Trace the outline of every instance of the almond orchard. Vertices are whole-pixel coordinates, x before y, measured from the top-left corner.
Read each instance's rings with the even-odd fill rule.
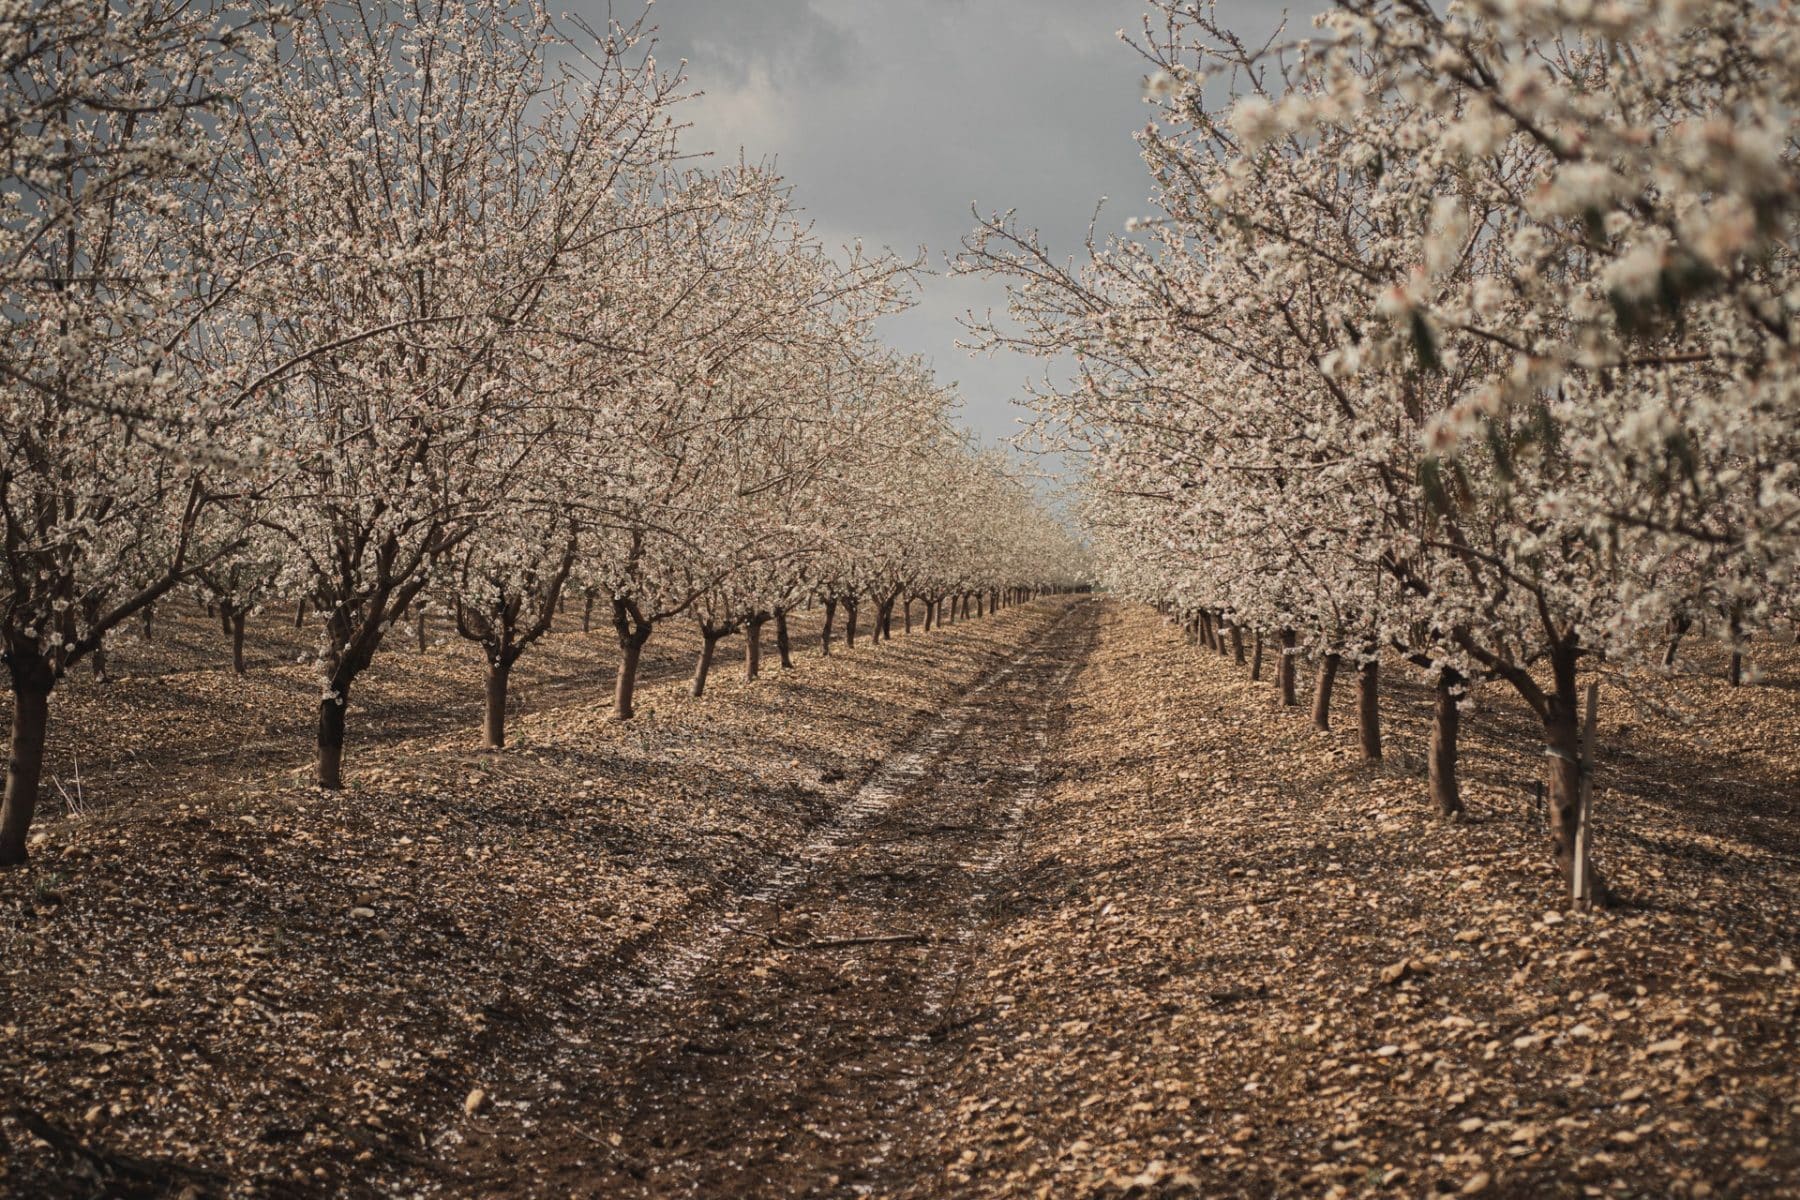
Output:
[[[1144,0],[1141,21],[1089,47],[1047,0],[1042,23],[1139,100],[1143,198],[1093,218],[1075,256],[1018,210],[962,210],[962,246],[904,253],[837,236],[773,160],[708,142],[697,118],[781,77],[711,100],[663,45],[662,6],[343,0],[15,0],[1,5],[0,622],[11,729],[0,823],[0,1194],[25,1197],[1304,1196],[1800,1197],[1800,9],[1765,0],[1342,0],[1282,24],[1202,0]],[[959,348],[1032,371],[1009,443],[973,433],[979,403],[904,336],[946,286],[993,287],[1005,306],[963,315]],[[869,12],[719,12],[719,43],[748,19],[793,40]],[[881,73],[840,48],[829,78],[871,88]]]
[[[1002,216],[969,238],[964,265],[1015,279],[1015,327],[978,327],[982,340],[1076,361],[1071,385],[1043,396],[1051,438],[1092,455],[1085,518],[1107,584],[1177,615],[1204,638],[1270,643],[1281,704],[1296,705],[1296,658],[1318,662],[1314,723],[1327,727],[1336,672],[1356,670],[1362,755],[1380,759],[1380,665],[1393,655],[1425,673],[1439,692],[1430,756],[1432,804],[1456,815],[1460,699],[1478,678],[1512,688],[1540,721],[1556,861],[1572,876],[1580,834],[1581,684],[1594,671],[1652,693],[1676,674],[1680,638],[1704,613],[1729,630],[1732,682],[1740,682],[1750,641],[1791,616],[1800,512],[1800,286],[1793,259],[1800,184],[1792,118],[1800,76],[1793,14],[1756,5],[1450,6],[1345,4],[1319,20],[1319,37],[1249,48],[1203,4],[1161,3],[1139,44],[1159,106],[1139,138],[1156,192],[1141,236],[1095,245],[1081,270],[1058,268],[1034,236]],[[1608,896],[1596,870],[1590,896]]]

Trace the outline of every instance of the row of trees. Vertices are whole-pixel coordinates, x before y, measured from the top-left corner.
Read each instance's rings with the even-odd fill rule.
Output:
[[[1067,583],[1074,546],[995,462],[972,452],[950,426],[954,397],[875,341],[873,322],[907,302],[913,264],[888,254],[830,253],[808,233],[781,178],[749,164],[704,170],[677,145],[680,78],[658,71],[643,24],[559,25],[542,5],[310,3],[49,0],[0,12],[6,187],[0,196],[0,277],[9,334],[0,348],[0,626],[15,708],[0,837],[0,864],[21,862],[39,785],[50,692],[73,665],[103,653],[107,634],[179,586],[202,587],[232,626],[275,597],[300,598],[318,632],[318,783],[340,787],[347,701],[395,623],[433,603],[487,656],[488,741],[502,743],[508,675],[571,588],[601,603],[621,640],[617,715],[630,717],[638,656],[658,624],[694,610],[709,624],[757,628],[815,593],[854,613],[866,598],[884,633],[895,601]]]
[[[1295,704],[1294,657],[1319,659],[1318,723],[1341,663],[1358,670],[1363,753],[1379,757],[1379,662],[1394,654],[1426,674],[1438,691],[1429,788],[1439,811],[1457,814],[1457,702],[1476,679],[1510,685],[1541,721],[1556,861],[1572,874],[1580,822],[1579,674],[1602,664],[1647,682],[1675,671],[1679,636],[1710,611],[1730,633],[1737,681],[1746,640],[1791,613],[1800,533],[1800,285],[1794,263],[1800,191],[1793,113],[1800,110],[1800,13],[1735,1],[1584,6],[1337,0],[1312,38],[1247,45],[1200,3],[1160,0],[1139,41],[1157,114],[1138,137],[1155,186],[1153,216],[1066,269],[1008,216],[985,221],[968,241],[963,265],[1013,281],[1012,323],[978,327],[981,341],[1073,361],[1069,385],[1044,387],[1045,437],[1088,458],[1085,522],[1110,585],[1176,610],[1209,640],[1273,641],[1281,702]]]

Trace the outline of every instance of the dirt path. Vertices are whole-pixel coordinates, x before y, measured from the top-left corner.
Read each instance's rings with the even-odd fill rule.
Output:
[[[767,1196],[882,1194],[929,1188],[944,1166],[943,1150],[921,1133],[935,1101],[931,1081],[948,1069],[949,1034],[965,1021],[966,983],[979,976],[993,897],[1005,889],[1039,791],[1039,772],[1072,677],[1094,643],[1098,605],[1082,603],[969,691],[884,764],[803,847],[713,918],[644,953],[614,983],[609,1015],[586,1033],[592,1052],[516,1116],[495,1117],[464,1149],[474,1190],[484,1194]]]
[[[539,1169],[520,1170],[518,1189],[481,1183],[536,1155],[534,1137],[567,1147],[591,1127],[593,1106],[556,1108],[556,1096],[611,1091],[646,1051],[617,1037],[635,1004],[666,1029],[714,959],[737,951],[730,909],[795,897],[834,849],[851,844],[886,811],[878,789],[917,752],[970,693],[1066,615],[1070,600],[1052,599],[826,659],[812,652],[752,683],[725,671],[699,700],[676,680],[642,691],[638,721],[612,722],[604,701],[546,708],[518,719],[505,754],[475,754],[464,730],[397,744],[371,737],[348,792],[331,795],[269,779],[246,784],[219,770],[192,788],[52,823],[32,869],[0,878],[0,1196],[175,1195],[191,1182],[206,1197],[531,1194]],[[427,654],[400,691],[427,707],[450,676]],[[478,1086],[490,1101],[465,1117],[464,1100]],[[466,1141],[504,1131],[492,1148]]]
[[[1796,771],[1794,691],[1696,681],[1700,727],[1660,723],[1603,694],[1604,860],[1633,900],[1627,909],[1588,917],[1564,913],[1543,835],[1515,782],[1539,769],[1529,713],[1496,689],[1463,723],[1467,821],[1450,825],[1431,816],[1421,766],[1430,697],[1392,687],[1384,711],[1389,763],[1361,763],[1354,719],[1316,732],[1305,709],[1275,706],[1272,686],[1140,607],[1107,605],[1096,644],[1067,696],[1019,877],[945,1055],[954,1066],[933,1080],[937,1112],[929,1128],[947,1169],[909,1195],[976,1200],[1112,1200],[1123,1197],[1601,1197],[1800,1197],[1799,917],[1792,837]],[[1739,749],[1751,705],[1769,749]],[[1772,677],[1794,678],[1786,653],[1765,652]],[[1353,686],[1340,677],[1337,712],[1349,711]]]
[[[1058,597],[746,682],[727,673],[697,701],[675,682],[652,686],[634,723],[611,722],[602,701],[524,715],[506,754],[473,754],[465,732],[370,748],[344,795],[210,777],[194,790],[57,823],[37,862],[0,882],[0,1196],[182,1195],[250,1200],[322,1196],[854,1196],[1042,1200],[1136,1196],[1800,1196],[1795,797],[1798,652],[1767,648],[1768,685],[1731,690],[1714,672],[1691,679],[1696,725],[1651,717],[1603,693],[1606,863],[1632,906],[1589,919],[1558,912],[1540,825],[1517,783],[1539,766],[1526,713],[1492,694],[1464,721],[1466,822],[1431,819],[1419,767],[1432,698],[1395,672],[1384,713],[1388,763],[1362,764],[1350,721],[1323,734],[1227,657],[1188,644],[1150,609]],[[418,704],[453,675],[419,656]]]

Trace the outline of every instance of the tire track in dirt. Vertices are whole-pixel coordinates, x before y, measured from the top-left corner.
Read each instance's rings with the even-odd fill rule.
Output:
[[[644,951],[632,962],[617,994],[618,1003],[635,1008],[658,996],[672,998],[684,992],[733,940],[746,936],[742,923],[746,911],[781,904],[899,801],[917,789],[936,765],[962,741],[971,723],[980,717],[987,696],[1011,685],[1076,614],[1074,606],[1044,628],[1019,653],[975,682],[907,744],[887,757],[839,808],[831,822],[813,834],[795,853],[772,866],[754,889],[737,897],[696,933]],[[1034,729],[1042,746],[1042,721]]]
[[[916,1188],[927,1195],[946,1163],[925,1131],[966,979],[976,971],[1038,796],[1040,772],[1070,680],[1094,643],[1098,605],[1075,604],[1009,661],[989,673],[876,770],[826,827],[745,895],[694,933],[641,956],[588,1036],[589,1049],[534,1107],[532,1125],[469,1147],[471,1175],[482,1195],[724,1196],[888,1195]]]

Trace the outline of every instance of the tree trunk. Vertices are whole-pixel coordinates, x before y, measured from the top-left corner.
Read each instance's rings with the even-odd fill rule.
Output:
[[[1463,681],[1459,672],[1447,668],[1440,671],[1435,685],[1433,719],[1429,750],[1428,774],[1430,799],[1436,813],[1450,819],[1463,813],[1457,774],[1457,746],[1460,722],[1460,713],[1455,692]]]
[[[745,679],[752,682],[759,677],[761,658],[761,629],[766,617],[754,616],[746,623]]]
[[[622,652],[616,683],[613,719],[622,721],[631,719],[635,713],[633,701],[637,676],[642,650],[653,632],[653,624],[647,620],[638,622],[624,600],[613,600],[615,630]]]
[[[423,654],[427,652],[427,623],[425,610],[421,607],[416,616],[416,641],[418,653]]]
[[[635,712],[633,704],[636,678],[641,655],[642,643],[629,638],[622,646],[622,656],[617,676],[613,719],[622,721],[631,719]]]
[[[1744,662],[1741,605],[1734,605],[1729,616],[1728,631],[1731,641],[1731,652],[1728,667],[1728,682],[1731,687],[1736,688],[1742,685],[1744,676],[1743,667]]]
[[[1546,750],[1545,764],[1550,823],[1557,865],[1565,880],[1572,880],[1576,832],[1579,821],[1579,712],[1577,706],[1563,696],[1552,694],[1543,720]]]
[[[1545,765],[1550,821],[1556,862],[1566,887],[1572,884],[1580,823],[1581,760],[1580,702],[1576,684],[1576,649],[1571,643],[1555,647],[1550,656],[1555,688],[1547,695],[1543,720],[1546,750]],[[1611,898],[1589,853],[1588,876],[1594,906],[1605,907]]]
[[[591,620],[595,597],[589,593],[585,598],[582,622],[582,630],[584,634],[591,632]]]
[[[907,597],[903,603],[903,632],[910,636],[912,632],[911,599]]]
[[[1323,656],[1317,676],[1311,719],[1315,728],[1322,731],[1330,731],[1330,709],[1335,681],[1341,662],[1341,656],[1336,652],[1329,652]]]
[[[1226,638],[1226,632],[1227,624],[1222,616],[1215,618],[1214,633],[1214,648],[1222,658],[1230,653]]]
[[[235,674],[241,676],[246,673],[244,650],[244,645],[247,617],[247,613],[241,609],[232,613],[232,646],[233,668]]]
[[[1357,691],[1358,732],[1362,759],[1366,762],[1379,761],[1382,757],[1379,707],[1380,689],[1380,665],[1378,660],[1371,659],[1362,663],[1358,668]]]
[[[1230,631],[1233,657],[1237,665],[1243,665],[1246,661],[1246,657],[1241,626],[1233,622],[1230,627]]]
[[[339,790],[343,787],[342,766],[345,737],[348,685],[333,685],[337,695],[320,699],[318,711],[316,777],[318,787],[328,790]]]
[[[974,615],[978,618],[982,618],[985,614],[983,608],[985,597],[985,593],[977,592],[975,598],[976,611]]]
[[[702,647],[698,655],[690,692],[695,698],[703,697],[718,638],[723,635],[708,632],[703,628],[702,633],[703,640]]]
[[[154,640],[153,628],[155,603],[145,605],[141,613],[141,633],[144,641],[149,642]]]
[[[1263,659],[1263,636],[1261,630],[1257,629],[1253,634],[1253,653],[1251,665],[1251,681],[1260,681],[1262,677]]]
[[[1665,667],[1673,666],[1676,660],[1680,642],[1691,626],[1691,618],[1683,614],[1678,614],[1669,621],[1669,641],[1662,660]]]
[[[774,613],[776,632],[776,644],[781,668],[785,670],[792,669],[791,643],[787,620],[787,611],[782,608],[777,608]]]
[[[298,629],[303,628],[307,611],[307,601],[305,597],[301,597],[296,603],[296,607],[294,621],[294,628]]]
[[[845,643],[847,649],[854,650],[856,640],[858,624],[859,601],[855,598],[846,596],[842,601],[845,612]]]
[[[1281,631],[1280,638],[1281,653],[1277,668],[1277,686],[1280,705],[1284,707],[1297,707],[1295,649],[1297,638],[1295,631],[1288,629]]]
[[[24,864],[27,860],[27,836],[34,816],[41,778],[46,736],[50,687],[46,669],[37,673],[46,676],[43,680],[21,681],[15,672],[13,683],[14,710],[4,798],[0,803],[0,867]]]
[[[483,730],[483,746],[487,749],[499,749],[504,747],[508,688],[511,665],[502,657],[490,658],[486,671],[485,690],[485,710]]]
[[[822,655],[829,658],[831,651],[831,641],[837,604],[835,597],[828,597],[823,601],[824,615],[822,630]]]

